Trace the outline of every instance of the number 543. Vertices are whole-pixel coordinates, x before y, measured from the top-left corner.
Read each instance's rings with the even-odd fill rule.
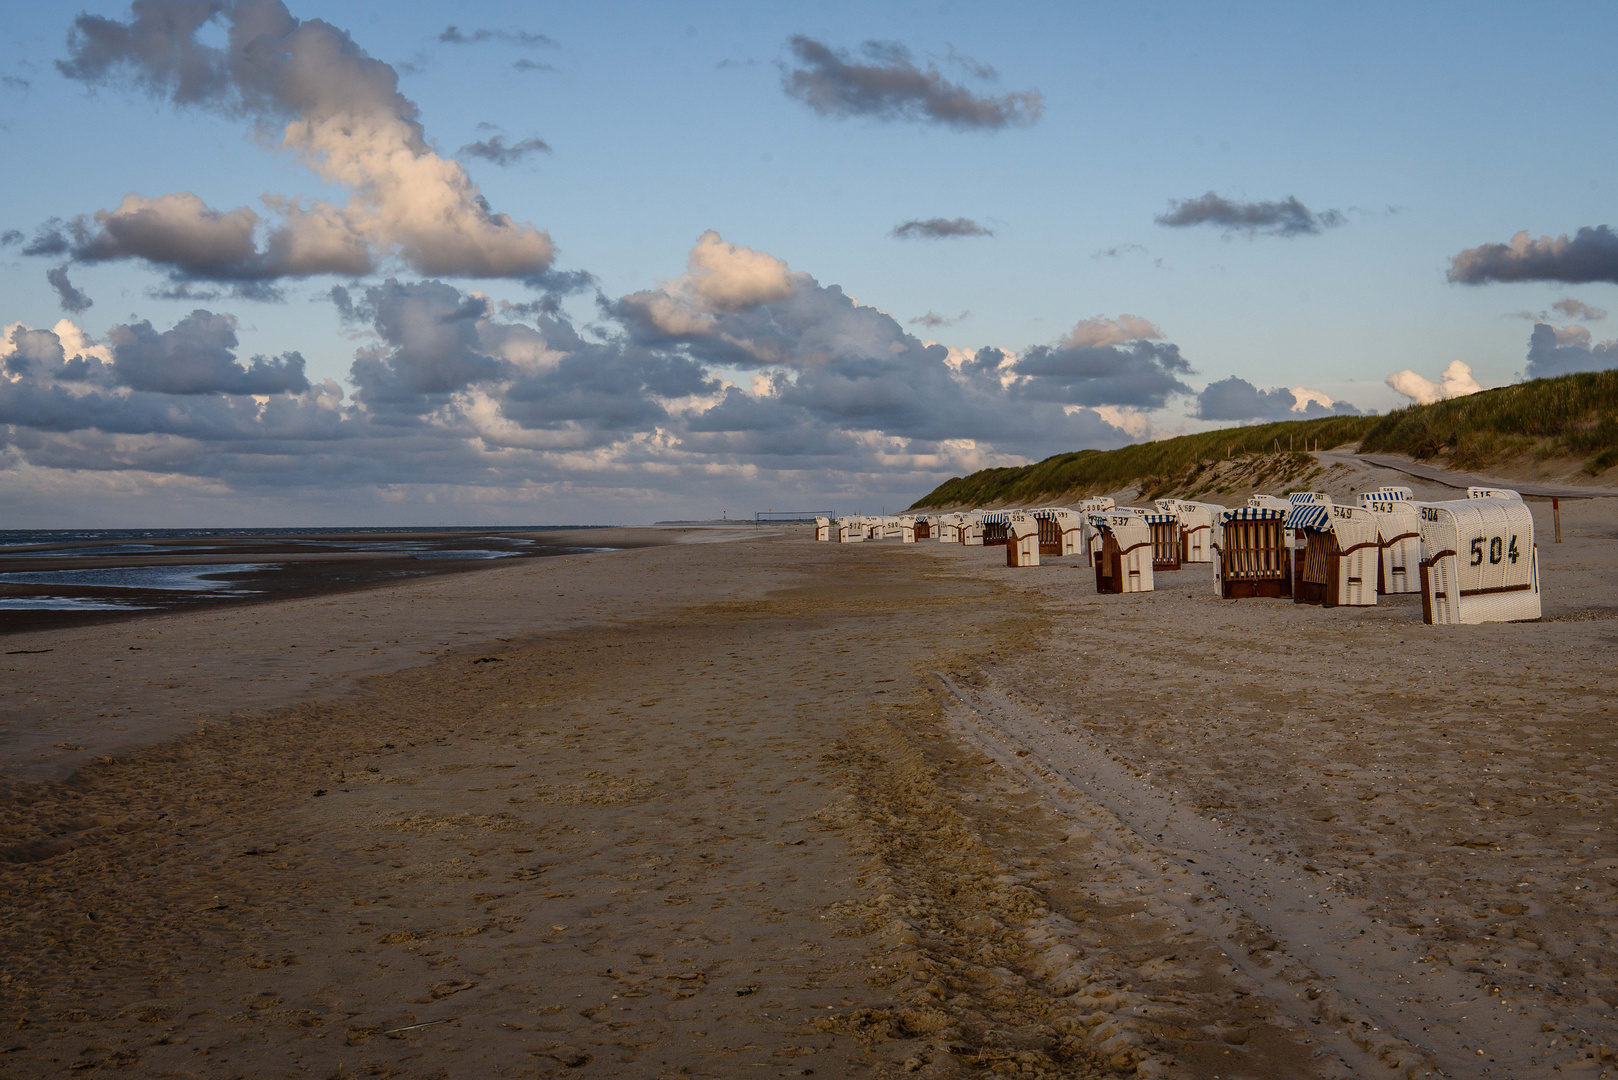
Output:
[[[1487,557],[1491,565],[1499,565],[1503,559],[1515,564],[1519,558],[1517,538],[1514,534],[1509,539],[1509,545],[1503,537],[1487,538]],[[1471,555],[1469,565],[1475,567],[1481,565],[1485,557],[1485,538],[1480,537],[1472,539],[1470,547]]]

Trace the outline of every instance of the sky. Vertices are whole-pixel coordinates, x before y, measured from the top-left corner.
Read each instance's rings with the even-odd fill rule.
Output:
[[[790,509],[874,512],[906,505],[951,475],[1232,424],[1397,408],[1545,375],[1617,366],[1618,236],[1608,227],[1618,145],[1600,136],[1618,76],[1606,58],[1618,15],[1610,5],[728,4],[351,3],[328,0],[145,0],[7,8],[0,26],[0,509],[11,528],[625,523]]]

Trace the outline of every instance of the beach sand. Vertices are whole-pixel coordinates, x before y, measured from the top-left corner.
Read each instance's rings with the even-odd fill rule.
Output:
[[[7,637],[8,701],[0,706],[0,1076],[103,1070],[133,1076],[1109,1076],[1595,1076],[1614,1071],[1618,862],[1612,742],[1618,513],[1604,501],[1565,504],[1562,546],[1536,503],[1547,619],[1514,626],[1424,628],[1417,597],[1334,611],[1275,601],[1219,602],[1205,567],[1161,575],[1155,594],[1101,597],[1076,559],[1008,570],[998,548],[813,544],[801,529],[703,534],[733,540],[542,560],[363,592]]]

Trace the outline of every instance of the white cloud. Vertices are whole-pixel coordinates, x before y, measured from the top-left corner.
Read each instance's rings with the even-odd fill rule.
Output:
[[[1331,410],[1334,406],[1334,400],[1328,393],[1301,386],[1290,388],[1295,401],[1291,411],[1300,412],[1306,412],[1311,402],[1317,403],[1324,409]]]
[[[1389,375],[1385,381],[1388,386],[1419,404],[1429,404],[1439,401],[1466,396],[1478,392],[1484,388],[1474,379],[1471,367],[1463,361],[1455,360],[1448,365],[1441,376],[1441,382],[1434,382],[1408,369]]]
[[[1104,347],[1139,340],[1154,340],[1163,338],[1161,331],[1146,319],[1125,313],[1114,319],[1109,319],[1099,315],[1079,322],[1059,340],[1058,348],[1091,347]]]

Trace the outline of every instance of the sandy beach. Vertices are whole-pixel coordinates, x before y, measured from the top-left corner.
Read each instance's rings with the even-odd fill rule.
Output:
[[[1563,503],[1564,544],[1552,544],[1548,503],[1535,502],[1546,617],[1535,624],[1426,628],[1413,595],[1364,610],[1216,599],[1205,566],[1162,575],[1154,594],[1100,597],[1076,558],[1009,570],[1000,550],[925,544],[814,545],[802,529],[689,531],[690,542],[541,560],[356,592],[6,636],[0,791],[0,1076],[112,1071],[124,1076],[825,1076],[1522,1077],[1618,1074],[1618,859],[1612,766],[1618,507],[1593,500]],[[1331,477],[1338,486],[1406,480],[1359,463]]]

